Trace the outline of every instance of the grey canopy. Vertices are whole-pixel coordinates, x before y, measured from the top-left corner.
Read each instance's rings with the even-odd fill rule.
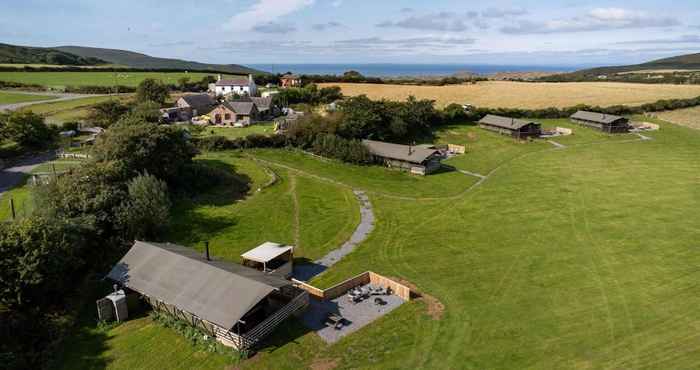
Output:
[[[190,248],[171,244],[148,243],[136,241],[132,247],[110,272],[107,277],[130,289],[176,307],[229,330],[249,311],[270,293],[284,286],[290,285],[289,281],[265,274],[259,271],[239,265],[220,261],[208,260],[200,253]]]

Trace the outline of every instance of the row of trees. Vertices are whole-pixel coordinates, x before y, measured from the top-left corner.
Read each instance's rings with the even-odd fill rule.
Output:
[[[192,160],[197,152],[186,131],[176,127],[152,124],[142,115],[148,105],[157,107],[157,103],[145,101],[124,113],[106,132],[99,136],[91,151],[91,158],[79,168],[52,180],[49,184],[34,189],[35,212],[28,217],[11,222],[0,223],[0,360],[6,368],[37,368],[51,356],[52,345],[64,335],[75,318],[74,313],[68,310],[68,297],[74,296],[90,271],[104,272],[125,250],[135,238],[159,240],[167,227],[172,199],[194,193],[201,188],[224,184],[246,191],[246,187],[232,173],[198,164]]]
[[[309,104],[313,105],[322,104],[328,104],[343,98],[343,97],[340,87],[335,86],[329,87],[319,88],[314,84],[310,84],[303,87],[282,89],[275,97],[275,102],[282,105],[297,104]]]
[[[459,84],[470,83],[487,80],[485,77],[473,76],[462,77],[452,76],[437,78],[404,77],[400,78],[372,77],[367,77],[356,71],[352,70],[346,72],[341,75],[304,75],[300,76],[304,83],[359,83],[382,84],[396,84],[419,85],[441,86]]]

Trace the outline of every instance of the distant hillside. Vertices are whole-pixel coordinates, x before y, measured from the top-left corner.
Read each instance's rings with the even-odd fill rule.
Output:
[[[559,80],[582,81],[596,79],[600,76],[604,76],[609,77],[621,73],[639,71],[658,71],[663,70],[667,71],[684,70],[700,70],[700,53],[696,53],[661,59],[634,65],[618,66],[600,67],[582,70],[564,74],[549,76],[542,78],[542,80]]]
[[[0,64],[35,64],[80,66],[106,64],[104,60],[90,56],[81,56],[65,51],[58,50],[54,48],[28,47],[5,44],[0,43]]]
[[[114,64],[143,69],[177,69],[193,71],[215,71],[236,74],[264,73],[260,71],[240,65],[232,64],[208,64],[184,60],[154,57],[144,54],[123,50],[73,46],[60,46],[53,48],[55,49],[80,56],[84,58],[98,58],[108,62]]]

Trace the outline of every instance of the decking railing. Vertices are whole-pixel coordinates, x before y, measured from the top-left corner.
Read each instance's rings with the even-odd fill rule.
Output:
[[[309,295],[305,290],[281,309],[279,310],[248,332],[242,335],[244,346],[242,349],[248,349],[272,332],[280,323],[293,314],[305,307],[309,304]]]

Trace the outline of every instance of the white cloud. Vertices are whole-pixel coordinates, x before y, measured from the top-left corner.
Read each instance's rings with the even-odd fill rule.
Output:
[[[384,21],[375,26],[385,28],[399,28],[419,30],[443,31],[450,32],[459,32],[469,30],[468,20],[473,20],[478,14],[474,12],[469,12],[465,14],[460,14],[452,12],[439,12],[420,15],[413,15],[397,21]]]
[[[296,27],[292,24],[272,22],[266,22],[268,23],[259,24],[252,27],[252,30],[259,33],[278,34],[287,33],[296,31]]]
[[[259,0],[246,10],[231,17],[224,27],[225,29],[234,30],[250,30],[256,26],[270,23],[279,18],[314,4],[314,0]]]
[[[621,29],[640,28],[650,28],[667,27],[679,25],[681,23],[676,19],[671,17],[648,13],[640,11],[617,8],[595,8],[583,15],[565,19],[559,19],[547,21],[534,21],[524,20],[512,25],[506,26],[501,28],[502,32],[510,34],[542,34],[551,33],[584,32]]]

